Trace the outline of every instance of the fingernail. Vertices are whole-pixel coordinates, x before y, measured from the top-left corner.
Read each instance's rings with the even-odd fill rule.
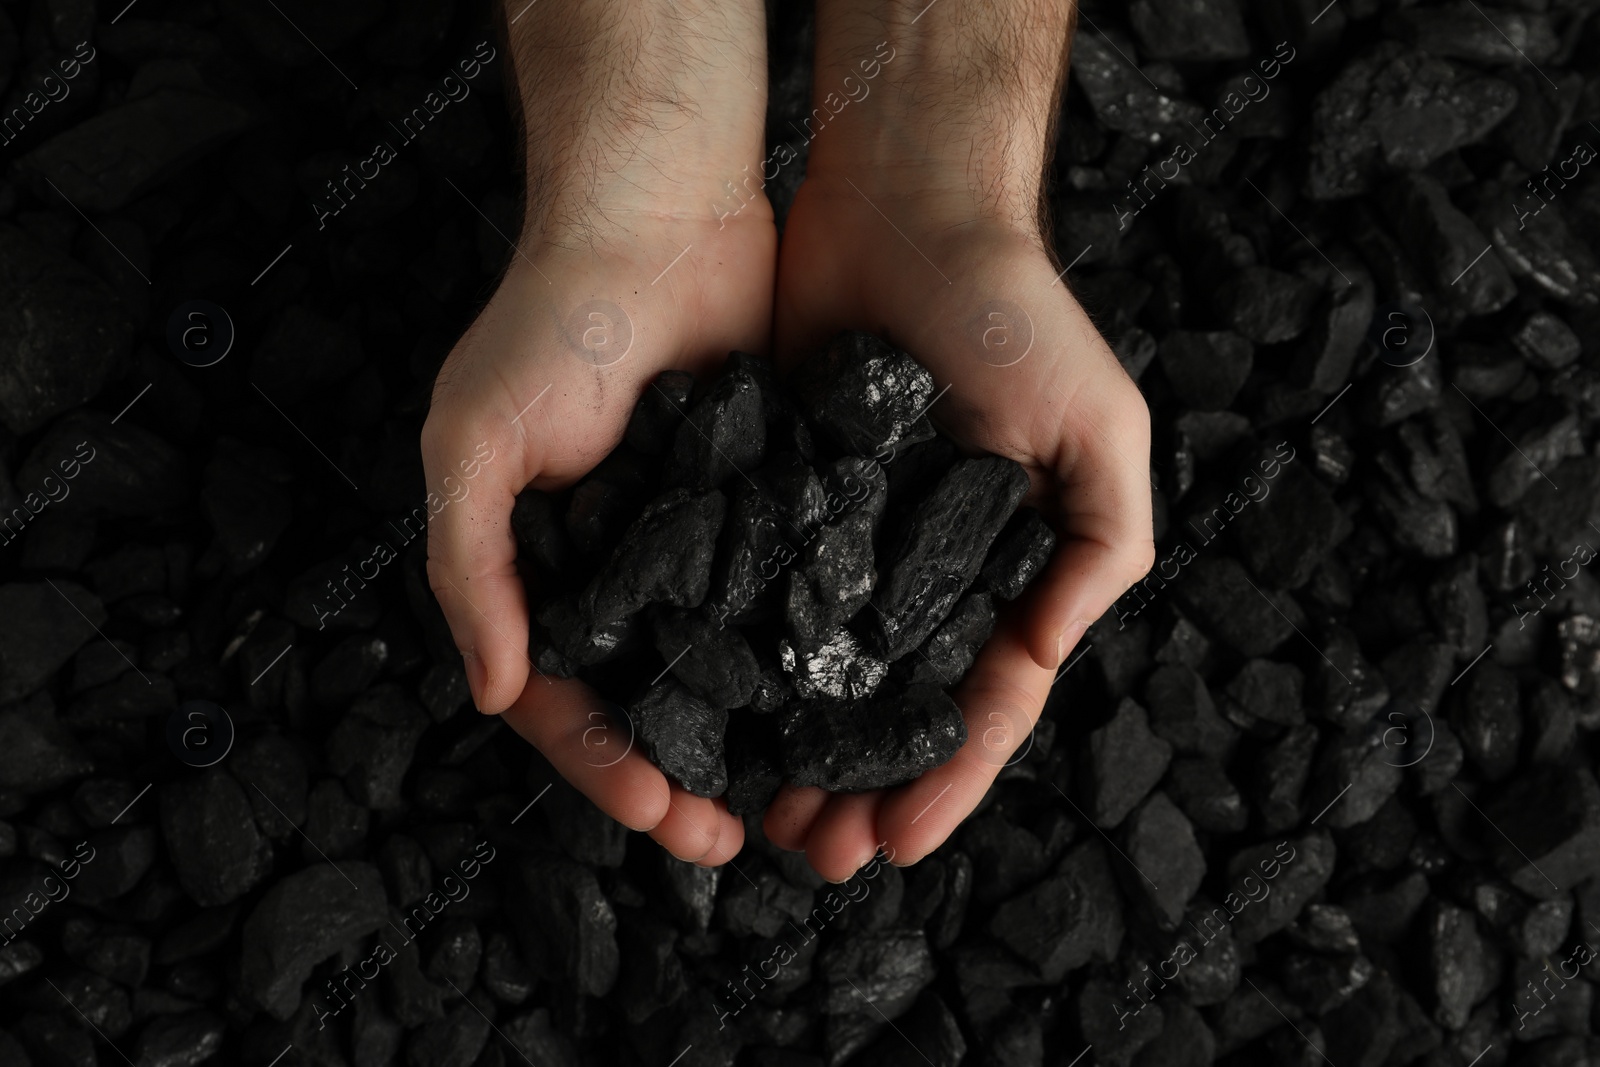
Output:
[[[481,710],[483,702],[483,696],[487,681],[487,669],[479,657],[474,652],[464,651],[462,655],[468,683],[475,707]]]

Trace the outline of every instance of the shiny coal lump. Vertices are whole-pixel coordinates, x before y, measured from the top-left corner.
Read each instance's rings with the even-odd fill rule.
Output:
[[[805,359],[786,378],[764,357],[735,352],[719,377],[702,383],[674,370],[645,385],[621,445],[566,492],[523,491],[512,524],[529,573],[534,615],[529,658],[547,678],[580,678],[625,709],[645,755],[689,791],[711,798],[725,793],[740,811],[759,810],[782,780],[851,792],[902,783],[949,759],[966,735],[960,713],[944,692],[961,682],[996,623],[996,612],[1043,572],[1055,535],[1036,511],[1017,508],[1030,483],[1018,463],[996,456],[964,458],[927,418],[936,397],[933,377],[911,355],[866,334],[843,334]]]

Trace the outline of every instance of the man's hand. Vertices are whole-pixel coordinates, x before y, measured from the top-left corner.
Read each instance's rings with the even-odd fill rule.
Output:
[[[483,712],[500,713],[609,816],[652,836],[680,858],[712,864],[728,860],[742,845],[743,826],[721,803],[693,796],[670,782],[610,723],[593,691],[578,681],[547,678],[534,671],[528,657],[529,609],[509,520],[515,496],[527,486],[558,490],[587,473],[620,441],[634,403],[656,374],[673,367],[707,374],[731,349],[767,350],[776,241],[770,209],[758,192],[730,201],[726,184],[758,164],[762,149],[764,32],[760,0],[718,4],[648,0],[621,8],[602,0],[533,5],[511,0],[509,34],[527,132],[528,216],[502,285],[447,359],[438,377],[422,443],[428,487],[448,497],[448,478],[485,443],[494,450],[464,498],[448,505],[430,522],[428,575],[463,656],[474,701]],[[726,205],[745,203],[731,218]]]
[[[822,876],[842,881],[869,860],[883,841],[899,864],[914,862],[936,848],[973,809],[1032,728],[1061,666],[1083,633],[1153,562],[1148,414],[1142,397],[1060,278],[1040,233],[1040,196],[1051,123],[1063,77],[1070,7],[1055,0],[912,0],[819,0],[816,99],[822,102],[858,58],[886,39],[895,50],[872,97],[849,107],[815,136],[806,181],[789,216],[780,260],[776,331],[782,355],[793,355],[847,327],[879,334],[908,350],[928,367],[941,391],[929,414],[947,433],[969,447],[1013,458],[1027,467],[1033,486],[1029,501],[1053,523],[1060,541],[1047,571],[1001,621],[954,696],[963,711],[970,739],[950,762],[897,789],[846,796],[786,786],[766,815],[767,836],[783,847],[802,849]]]

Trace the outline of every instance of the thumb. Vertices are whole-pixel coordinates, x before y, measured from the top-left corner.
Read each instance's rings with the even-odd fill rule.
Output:
[[[516,563],[517,551],[510,520],[516,492],[527,482],[520,448],[513,449],[506,435],[487,431],[437,409],[430,414],[422,435],[423,462],[429,493],[428,578],[462,657],[473,700],[480,711],[497,715],[512,705],[527,683],[531,665],[528,655],[529,627],[526,594]]]

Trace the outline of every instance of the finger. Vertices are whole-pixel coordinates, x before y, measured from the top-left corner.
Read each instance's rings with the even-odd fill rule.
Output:
[[[1055,673],[1038,666],[1029,654],[1015,616],[1007,614],[980,654],[971,671],[952,695],[961,708],[968,733],[967,741],[951,760],[885,796],[877,811],[877,831],[895,865],[913,864],[936,849],[978,805],[1000,771],[1025,744],[1048,695]]]
[[[785,783],[767,809],[763,825],[768,840],[777,847],[790,851],[801,851],[805,848],[807,836],[814,822],[833,795],[818,787],[797,787]]]
[[[531,666],[528,656],[528,609],[524,585],[516,567],[517,550],[510,522],[515,495],[526,483],[522,451],[503,427],[461,422],[449,406],[431,411],[421,438],[428,496],[428,578],[463,660],[475,705],[483,712],[498,713],[511,706],[525,688]]]
[[[712,851],[698,861],[699,866],[712,867],[719,866],[730,861],[741,850],[744,840],[744,827],[743,820],[727,811],[725,800],[719,799],[712,803],[718,810],[721,823],[716,844]]]
[[[692,794],[669,780],[670,794],[667,813],[659,825],[650,831],[650,836],[679,859],[697,863],[708,858],[715,850],[725,823],[725,808],[720,812],[712,800]]]
[[[535,678],[504,715],[509,725],[543,754],[556,771],[610,817],[634,830],[649,831],[658,827],[669,814],[669,784],[664,776],[635,745],[626,724],[613,721],[591,689],[577,680]]]
[[[1053,510],[1060,542],[1027,600],[1026,642],[1034,663],[1052,672],[1066,660],[1088,626],[1101,617],[1132,584],[1148,572],[1155,559],[1152,519],[1152,490],[1149,478],[1149,419],[1145,404],[1130,380],[1112,377],[1087,405],[1072,404],[1087,417],[1080,420],[1068,412],[1063,424],[1076,439],[1060,451],[1066,467],[1059,470]]]
[[[881,789],[857,794],[835,794],[812,826],[806,841],[807,862],[826,880],[837,883],[847,879],[875,856],[880,838],[876,834],[876,814],[884,794]]]

